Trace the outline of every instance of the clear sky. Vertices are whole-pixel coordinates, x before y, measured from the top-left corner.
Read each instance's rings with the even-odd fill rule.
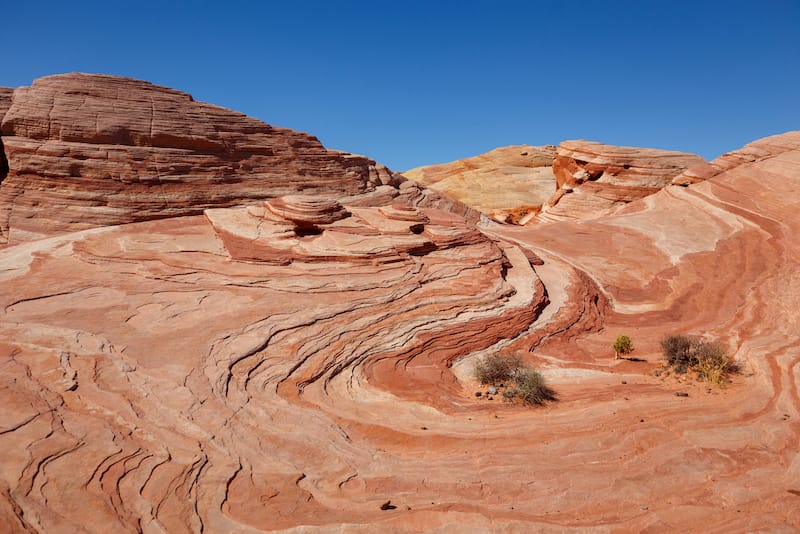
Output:
[[[7,0],[0,6],[1,86],[29,85],[36,77],[69,71],[100,72],[144,79],[194,94],[194,98],[242,111],[270,123],[314,133],[328,147],[365,154],[397,170],[469,156],[508,144],[556,144],[563,140],[580,138],[619,144],[691,151],[710,159],[763,136],[800,128],[800,0],[716,1],[521,1],[485,0],[259,1],[59,2]]]

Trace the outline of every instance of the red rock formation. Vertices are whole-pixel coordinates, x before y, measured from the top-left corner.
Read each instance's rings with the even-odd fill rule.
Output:
[[[351,198],[292,195],[260,201],[247,207],[207,209],[204,214],[93,229],[5,246],[0,252],[0,520],[3,532],[250,532],[315,528],[361,531],[560,531],[565,529],[623,531],[795,531],[800,529],[800,396],[796,382],[800,360],[798,283],[800,132],[754,142],[764,157],[727,156],[711,163],[722,172],[688,188],[670,187],[591,221],[571,220],[536,226],[474,225],[453,212],[414,204],[442,201],[409,182]],[[478,357],[516,351],[541,370],[558,393],[558,402],[538,410],[477,396],[470,371]],[[712,390],[689,376],[655,376],[662,336],[680,331],[724,342],[745,371],[724,389]],[[614,360],[611,342],[620,332],[632,336],[639,361]]]
[[[9,106],[9,91],[0,92],[0,110],[2,139],[10,171],[0,186],[0,237],[15,241],[106,225],[201,213],[204,208],[248,204],[263,199],[302,191],[335,196],[361,195],[373,192],[382,185],[398,186],[402,179],[368,158],[325,149],[314,136],[269,125],[242,114],[193,100],[191,95],[142,81],[102,75],[72,74],[45,77],[13,92]]]
[[[447,163],[416,168],[402,173],[408,178],[458,200],[499,221],[516,224],[525,223],[537,213],[542,204],[552,193],[555,181],[552,171],[553,158],[555,147],[520,145],[497,148],[484,154]]]
[[[447,367],[453,359],[523,332],[546,303],[545,293],[520,247],[489,239],[461,217],[448,212],[404,206],[366,208],[294,197],[270,200],[265,206],[208,210],[206,215],[95,229],[1,249],[0,348],[6,359],[0,370],[0,489],[0,521],[12,531],[28,528],[41,531],[159,529],[170,532],[268,530],[299,526],[383,522],[388,518],[380,506],[388,497],[414,509],[412,522],[427,526],[432,518],[448,514],[441,504],[462,483],[431,471],[430,486],[417,486],[427,462],[414,458],[429,438],[420,428],[431,417],[449,426],[447,412],[461,410],[460,386]],[[299,211],[316,223],[319,233],[296,233]],[[395,437],[409,434],[407,453],[397,455]],[[390,524],[405,524],[406,517],[390,514]],[[313,214],[344,213],[322,222]],[[280,249],[287,261],[274,261]]]
[[[727,531],[800,529],[797,495],[800,406],[795,377],[800,358],[797,268],[800,230],[796,209],[800,139],[796,132],[769,141],[772,157],[741,163],[690,188],[667,188],[608,217],[527,227],[494,225],[492,239],[449,212],[403,206],[366,208],[316,199],[286,198],[247,208],[208,210],[207,215],[96,229],[0,249],[2,270],[0,398],[0,520],[11,531],[146,529],[173,531],[275,530],[310,525],[333,528],[429,530],[433,528],[532,530],[574,528],[671,531],[692,530],[712,515]],[[521,351],[544,372],[560,397],[557,404],[534,410],[474,397],[468,369],[487,350]],[[724,341],[746,371],[725,389],[709,392],[695,379],[652,376],[662,335],[678,331]],[[614,360],[610,344],[617,333],[631,334],[640,362]],[[290,213],[305,212],[305,220],[335,212],[307,235]],[[392,245],[417,239],[434,243],[413,254]],[[275,263],[260,245],[282,245],[287,261]],[[535,253],[546,261],[533,270],[527,258]],[[240,251],[262,251],[244,258]]]
[[[792,149],[797,145],[800,133],[796,132],[786,132],[788,133],[763,138],[753,142],[740,149],[724,154],[710,163],[704,162],[691,167],[673,179],[671,184],[685,186],[711,178],[729,169],[746,164],[761,161],[784,153]]]
[[[553,170],[556,177],[556,192],[543,207],[538,219],[544,221],[593,217],[637,199],[650,195],[671,183],[672,179],[690,167],[704,163],[701,157],[686,153],[631,147],[621,147],[586,141],[565,141],[559,145],[554,157]]]
[[[0,121],[8,109],[11,105],[11,100],[13,92],[13,88],[0,87]]]

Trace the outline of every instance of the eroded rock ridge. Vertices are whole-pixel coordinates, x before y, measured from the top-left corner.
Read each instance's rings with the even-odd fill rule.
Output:
[[[141,81],[111,76],[74,73],[40,78],[29,87],[0,91],[0,131],[8,170],[0,185],[0,241],[16,242],[88,228],[202,213],[207,208],[251,204],[264,199],[300,192],[350,198],[352,202],[377,205],[393,201],[404,178],[366,157],[325,149],[315,136],[274,126],[233,111],[194,100],[189,94]],[[427,192],[432,203],[455,204]]]

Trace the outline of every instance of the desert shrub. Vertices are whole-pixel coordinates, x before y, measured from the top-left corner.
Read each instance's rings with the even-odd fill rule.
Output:
[[[721,385],[725,376],[734,369],[729,359],[723,346],[718,343],[701,341],[695,344],[693,353],[695,361],[693,368],[698,374],[698,378],[705,380],[708,384]]]
[[[516,375],[515,380],[519,393],[516,395],[525,403],[531,405],[541,405],[550,400],[555,400],[555,394],[545,383],[543,376],[537,371],[528,368],[522,370]]]
[[[692,359],[693,346],[694,344],[692,340],[686,336],[680,335],[671,335],[664,338],[660,343],[664,357],[671,366],[678,368],[682,367],[684,371],[695,363]]]
[[[506,389],[501,394],[506,401],[514,402],[516,398],[529,405],[540,405],[551,400],[557,400],[554,391],[546,386],[543,376],[538,372],[526,366],[520,357],[515,355],[492,355],[476,363],[474,371],[475,378],[482,384],[487,384]]]
[[[615,352],[615,359],[619,359],[621,355],[625,355],[633,352],[634,348],[632,341],[630,337],[626,335],[619,335],[616,339],[612,346]]]
[[[522,366],[522,361],[519,356],[511,355],[500,355],[498,354],[489,356],[475,364],[474,376],[481,384],[498,385],[512,378],[519,370]]]
[[[697,374],[698,379],[703,380],[712,385],[722,385],[726,376],[739,372],[739,367],[728,355],[723,345],[717,342],[712,342],[694,339],[681,335],[672,335],[664,338],[661,342],[662,351],[668,365],[674,368],[676,372],[684,372],[688,369],[694,370]]]

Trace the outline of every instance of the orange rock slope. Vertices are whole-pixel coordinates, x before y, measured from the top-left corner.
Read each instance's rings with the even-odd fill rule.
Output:
[[[797,307],[800,222],[794,215],[800,195],[800,131],[761,141],[713,163],[721,172],[689,187],[669,187],[600,218],[522,227],[485,223],[479,228],[454,211],[415,205],[401,194],[378,207],[350,203],[348,195],[284,195],[244,207],[207,209],[200,215],[94,228],[6,246],[0,252],[0,523],[7,532],[234,532],[342,530],[361,532],[486,531],[795,531],[800,529],[800,393],[800,312]],[[678,331],[723,341],[745,370],[723,389],[708,390],[695,379],[655,376],[660,337]],[[477,358],[498,352],[516,352],[543,371],[560,400],[536,409],[475,396],[478,386],[469,375]],[[614,360],[610,343],[619,332],[633,337],[637,360]]]
[[[403,175],[425,186],[450,196],[499,221],[517,223],[529,221],[540,208],[542,204],[553,194],[555,181],[552,168],[555,147],[520,145],[497,148],[484,154],[447,163],[421,167],[403,172]]]
[[[504,147],[477,156],[448,163],[417,168],[403,173],[408,178],[452,197],[500,222],[524,225],[533,223],[597,217],[623,205],[654,193],[672,183],[684,185],[697,182],[712,174],[714,168],[698,156],[685,153],[634,147],[622,147],[580,140],[562,142],[557,148],[552,146],[538,147],[525,145]]]

